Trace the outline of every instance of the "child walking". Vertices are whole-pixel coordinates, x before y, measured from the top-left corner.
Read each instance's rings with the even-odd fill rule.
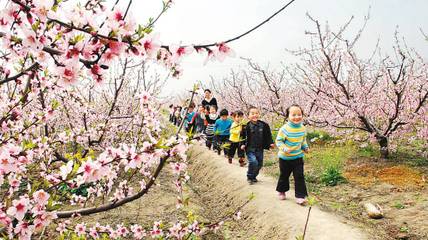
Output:
[[[205,130],[206,140],[206,146],[209,148],[207,149],[211,149],[211,145],[212,147],[214,143],[214,126],[217,119],[219,118],[217,112],[217,108],[214,106],[210,106],[209,109],[209,114],[205,116],[205,121],[206,119],[207,125]]]
[[[309,148],[306,139],[306,130],[302,123],[303,121],[303,111],[301,107],[297,105],[293,105],[286,109],[286,115],[288,122],[284,125],[283,125],[279,131],[275,142],[279,150],[278,154],[280,173],[276,190],[278,192],[280,200],[285,200],[286,196],[285,194],[289,189],[289,179],[291,172],[293,174],[295,185],[295,191],[296,203],[303,205],[306,203],[306,196],[308,196],[304,176],[304,164],[303,160],[304,154],[309,152]]]
[[[228,142],[230,135],[230,129],[232,124],[232,120],[228,118],[229,113],[227,109],[222,109],[220,112],[220,119],[217,119],[214,126],[214,131],[216,139],[215,147],[219,155],[221,154],[221,150],[222,146],[223,146],[224,155],[227,156],[227,149],[228,148],[224,147],[224,144]]]
[[[183,117],[185,122],[184,123],[184,128],[186,132],[194,131],[193,130],[192,120],[195,115],[194,108],[195,107],[193,103],[191,103],[188,108],[187,114],[186,112],[184,112],[185,116],[186,117]]]
[[[250,121],[246,126],[243,131],[244,143],[241,147],[241,149],[245,149],[248,161],[247,181],[251,184],[258,182],[257,178],[259,172],[263,165],[263,159],[264,149],[274,148],[271,131],[269,125],[263,121],[259,120],[260,112],[258,108],[251,106],[249,109],[248,117]]]
[[[228,152],[229,162],[231,164],[236,151],[239,158],[239,163],[241,167],[245,166],[245,162],[244,157],[245,157],[243,148],[242,150],[241,148],[242,140],[241,134],[242,136],[242,120],[244,115],[242,111],[237,111],[232,115],[233,117],[233,122],[231,126],[230,133],[230,137],[229,139],[230,143],[230,147]]]
[[[194,132],[198,134],[203,133],[205,129],[205,109],[201,104],[198,109],[198,111],[193,117],[193,118],[190,123],[193,126],[192,131],[193,134]]]
[[[181,120],[181,115],[182,107],[180,106],[179,105],[176,109],[175,114],[174,112],[175,117],[175,121],[174,122],[176,126],[180,126],[181,122],[182,118]]]

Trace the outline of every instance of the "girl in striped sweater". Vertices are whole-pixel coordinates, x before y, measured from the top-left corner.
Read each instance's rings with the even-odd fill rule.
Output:
[[[215,145],[215,140],[214,129],[216,120],[220,118],[219,117],[217,113],[217,109],[215,105],[211,106],[209,106],[209,114],[207,114],[205,119],[207,123],[206,130],[205,128],[206,140],[206,147],[207,145],[208,149],[211,149],[211,146],[213,146],[213,150]]]
[[[291,172],[293,174],[295,185],[295,192],[296,202],[303,206],[306,202],[307,191],[304,176],[304,164],[303,160],[304,154],[310,152],[306,140],[306,130],[302,123],[303,121],[303,111],[301,107],[297,105],[291,105],[286,111],[286,115],[288,122],[282,126],[278,133],[276,140],[276,144],[279,150],[278,154],[279,160],[280,174],[276,190],[278,192],[280,200],[285,200],[286,196],[285,194],[289,189],[289,179]]]

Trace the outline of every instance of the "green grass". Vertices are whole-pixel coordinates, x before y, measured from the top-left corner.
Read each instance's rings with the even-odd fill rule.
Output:
[[[321,183],[322,183],[327,186],[335,186],[339,184],[347,182],[346,181],[346,179],[342,176],[342,172],[339,167],[334,166],[330,166],[326,168],[322,174],[321,179]]]
[[[396,152],[392,153],[390,157],[390,160],[397,162],[403,162],[410,165],[410,166],[417,167],[428,167],[428,158],[424,157],[419,154],[410,146],[406,146],[402,147],[399,147]]]
[[[380,152],[379,147],[372,145],[373,144],[369,144],[365,147],[359,148],[358,151],[358,156],[363,157],[380,157]]]
[[[395,202],[392,206],[397,209],[403,209],[406,207],[400,202]]]
[[[306,159],[309,164],[318,172],[324,172],[327,168],[332,167],[342,169],[346,160],[352,156],[355,151],[355,147],[351,145],[344,145],[342,146],[328,146],[311,149],[311,153],[307,155]]]
[[[395,151],[390,150],[388,161],[399,163],[404,163],[414,167],[424,167],[428,166],[428,158],[423,156],[422,157],[422,153],[428,150],[424,146],[420,141],[413,141],[412,143],[404,142],[394,142],[398,145]],[[368,143],[365,147],[359,147],[357,153],[356,157],[371,158],[380,158],[380,154],[379,147],[376,143],[372,144]]]
[[[309,141],[311,143],[323,143],[331,141],[336,139],[328,133],[324,131],[318,130],[312,130],[307,133],[307,141]]]
[[[312,171],[307,177],[308,182],[317,183],[322,183],[327,186],[334,186],[347,181],[342,175],[342,171],[344,167],[345,161],[354,155],[355,151],[355,146],[347,144],[349,145],[333,146],[323,146],[315,147],[311,149],[311,153],[307,155],[306,161],[308,162],[311,167]]]

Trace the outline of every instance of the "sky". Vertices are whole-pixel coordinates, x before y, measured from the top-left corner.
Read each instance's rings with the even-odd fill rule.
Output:
[[[428,0],[296,0],[286,9],[266,24],[248,35],[229,44],[236,54],[235,58],[228,58],[222,62],[209,62],[204,66],[205,56],[194,54],[185,58],[181,64],[184,70],[183,75],[178,79],[170,79],[165,88],[163,95],[170,95],[190,89],[196,81],[209,82],[211,76],[218,80],[228,75],[231,69],[245,68],[245,62],[240,57],[250,58],[262,66],[269,66],[273,68],[281,68],[281,63],[288,64],[297,61],[285,49],[295,50],[310,46],[309,36],[305,35],[305,31],[315,31],[315,25],[306,17],[307,12],[322,24],[328,23],[333,30],[337,30],[354,15],[354,19],[346,33],[349,37],[355,35],[362,25],[365,17],[370,11],[370,18],[356,49],[357,53],[362,57],[369,56],[379,38],[381,50],[387,53],[392,51],[392,47],[394,43],[394,32],[398,29],[400,36],[404,37],[409,47],[415,48],[424,59],[428,60],[428,44],[420,30],[428,34],[428,22],[427,18]],[[163,45],[179,44],[183,45],[218,42],[226,40],[245,32],[264,20],[286,4],[288,0],[174,0],[174,4],[159,20],[156,24],[154,30],[159,33]],[[137,0],[132,3],[132,12],[138,23],[146,23],[148,18],[156,16],[162,7],[162,0]]]

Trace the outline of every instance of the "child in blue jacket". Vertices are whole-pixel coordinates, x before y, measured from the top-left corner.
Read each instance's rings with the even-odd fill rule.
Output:
[[[220,117],[215,123],[214,128],[214,132],[216,139],[215,144],[215,148],[220,156],[222,147],[223,146],[224,153],[227,157],[227,149],[223,145],[227,143],[230,136],[230,129],[233,122],[232,120],[228,118],[228,113],[227,109],[222,109],[220,112]]]

